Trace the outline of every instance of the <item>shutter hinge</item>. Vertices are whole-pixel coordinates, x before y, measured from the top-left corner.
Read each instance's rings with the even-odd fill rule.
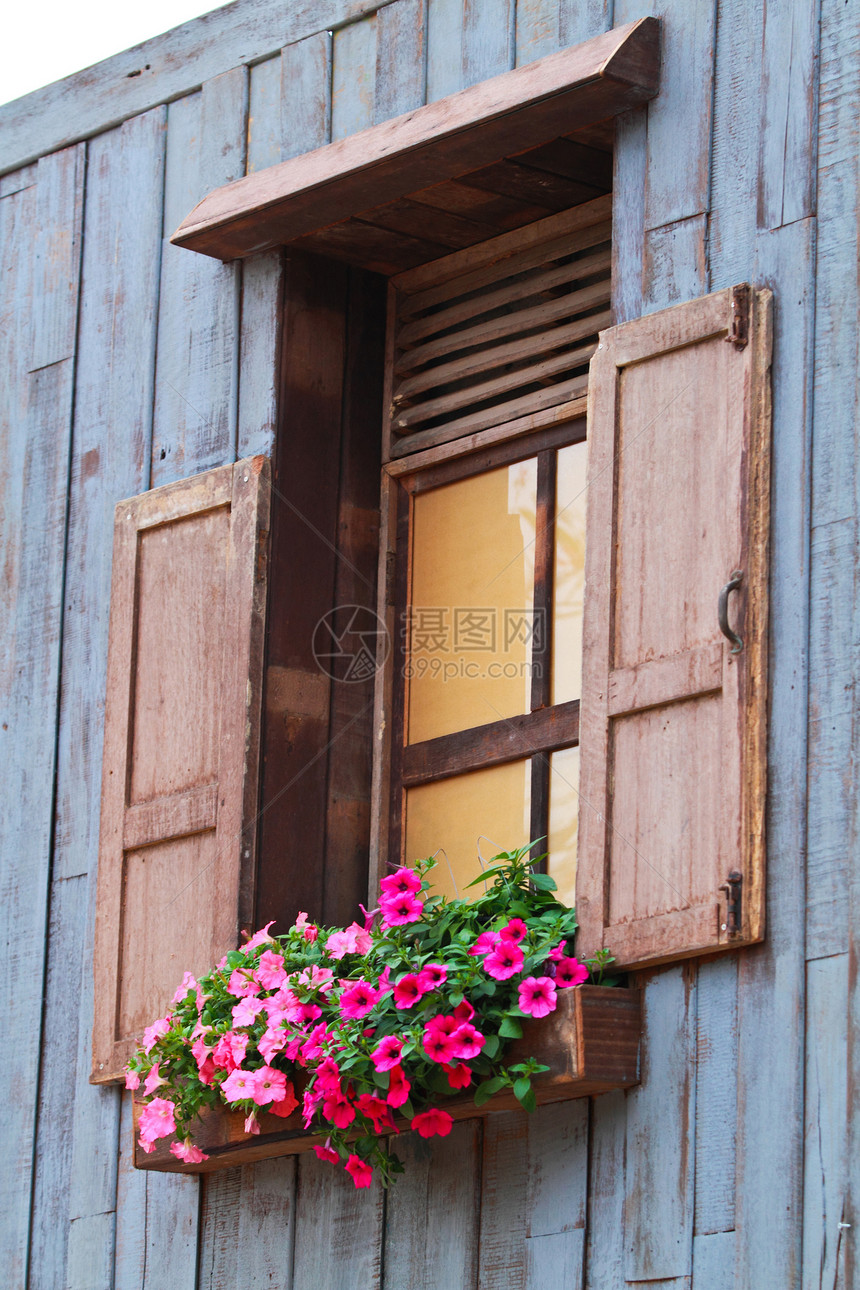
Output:
[[[731,302],[731,321],[726,339],[740,349],[746,348],[749,338],[749,331],[751,300],[751,289],[750,284],[738,284],[732,289]]]
[[[730,872],[726,882],[721,885],[719,890],[726,893],[726,920],[722,925],[721,930],[726,931],[729,940],[741,934],[741,922],[742,916],[741,899],[742,874],[736,870]]]

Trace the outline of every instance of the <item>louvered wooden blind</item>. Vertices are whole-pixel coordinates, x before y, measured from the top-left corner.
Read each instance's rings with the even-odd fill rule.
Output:
[[[597,331],[610,325],[611,203],[607,196],[412,270],[394,279],[389,324],[388,366],[390,455],[395,457],[563,406],[586,395],[589,361],[597,345]]]

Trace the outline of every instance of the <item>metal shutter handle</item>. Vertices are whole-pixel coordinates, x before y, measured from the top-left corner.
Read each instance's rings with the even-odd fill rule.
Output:
[[[718,619],[721,632],[733,645],[731,654],[738,654],[743,648],[743,641],[729,625],[728,616],[728,603],[730,593],[740,587],[744,573],[740,570],[734,570],[731,575],[730,580],[720,591],[718,603]]]

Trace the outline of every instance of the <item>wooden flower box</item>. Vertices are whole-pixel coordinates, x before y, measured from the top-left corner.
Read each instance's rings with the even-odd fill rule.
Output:
[[[544,1019],[525,1022],[523,1038],[512,1043],[505,1060],[509,1065],[533,1056],[550,1068],[533,1081],[538,1105],[588,1096],[635,1085],[639,1079],[639,1049],[641,1025],[641,1000],[638,990],[587,986],[559,991],[559,1005],[555,1013]],[[220,1106],[207,1108],[192,1132],[192,1141],[210,1157],[199,1164],[184,1164],[169,1152],[175,1137],[158,1140],[152,1153],[142,1152],[137,1140],[138,1118],[145,1103],[139,1093],[134,1094],[134,1162],[137,1168],[180,1173],[203,1173],[308,1150],[320,1135],[304,1130],[299,1109],[285,1120],[260,1111],[260,1135],[245,1134],[243,1113]],[[444,1108],[457,1120],[484,1116],[494,1111],[515,1109],[520,1106],[509,1089],[477,1108],[470,1090],[444,1100]],[[408,1123],[399,1119],[398,1128],[408,1128]]]

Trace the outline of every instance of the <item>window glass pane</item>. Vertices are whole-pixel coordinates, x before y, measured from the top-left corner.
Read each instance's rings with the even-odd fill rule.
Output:
[[[573,906],[575,902],[575,890],[579,794],[579,747],[571,747],[550,754],[548,860],[548,871],[558,885],[557,898],[566,905]]]
[[[556,527],[554,586],[552,677],[552,703],[556,704],[580,698],[581,688],[582,636],[586,505],[586,470],[587,444],[582,442],[561,449],[557,456]]]
[[[434,889],[449,897],[469,897],[480,893],[481,888],[466,889],[468,883],[481,874],[480,855],[485,862],[500,852],[516,849],[528,842],[530,799],[530,760],[523,760],[472,772],[408,790],[406,797],[406,858],[409,863],[438,852],[436,868],[433,872]]]
[[[534,458],[418,494],[414,501],[409,673],[408,741],[414,743],[529,711],[530,705],[530,640],[533,617],[535,523],[537,467]]]

